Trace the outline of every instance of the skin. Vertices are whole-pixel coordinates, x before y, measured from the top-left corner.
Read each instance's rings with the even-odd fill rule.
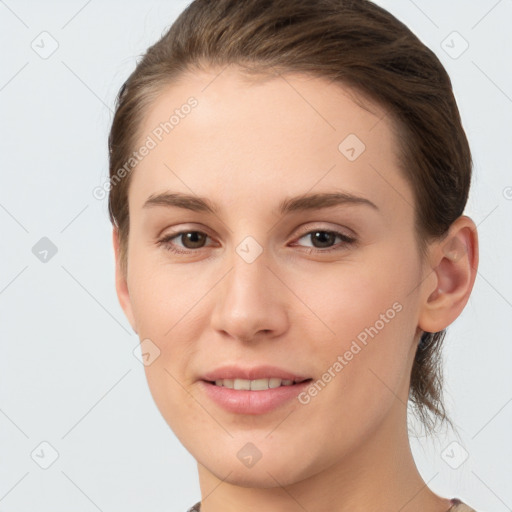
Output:
[[[160,356],[144,368],[156,406],[178,438],[197,461],[204,512],[277,511],[284,512],[447,511],[451,503],[427,488],[415,465],[408,440],[406,409],[410,373],[420,333],[442,331],[458,317],[470,297],[478,263],[477,228],[471,219],[463,215],[452,224],[448,237],[430,244],[427,258],[422,262],[414,241],[412,190],[399,171],[391,122],[380,107],[364,100],[369,110],[358,105],[349,89],[318,78],[292,74],[250,84],[232,67],[194,72],[164,90],[148,112],[141,127],[141,144],[150,132],[193,95],[199,105],[135,167],[129,192],[130,229],[126,275],[120,270],[118,233],[114,228],[113,239],[117,263],[116,288],[121,306],[141,341],[148,338],[160,349]],[[202,392],[198,380],[206,372],[228,363],[245,365],[272,364],[318,380],[366,327],[372,326],[396,301],[403,307],[307,405],[294,399],[267,414],[239,415],[222,410]],[[280,215],[274,211],[283,199],[305,193],[347,191],[370,200],[379,208],[350,204]],[[142,207],[149,195],[169,191],[205,196],[219,207],[218,215],[165,206]],[[189,254],[175,254],[157,243],[163,236],[181,231],[202,231],[209,237],[194,244],[177,235],[171,243]],[[349,161],[337,147],[351,132],[364,142],[366,149],[355,161]],[[250,264],[235,251],[247,236],[254,237],[263,252]],[[249,469],[237,457],[237,452],[249,441],[261,452],[261,459]],[[334,230],[358,239],[353,245],[336,238],[322,245],[310,230]]]

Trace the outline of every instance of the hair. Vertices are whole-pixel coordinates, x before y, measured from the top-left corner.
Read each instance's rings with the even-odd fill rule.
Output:
[[[435,54],[414,35],[409,28],[384,9],[367,0],[195,0],[189,4],[161,38],[147,50],[119,91],[108,141],[110,182],[108,207],[111,221],[119,234],[121,271],[126,275],[129,226],[128,195],[131,172],[119,180],[120,170],[130,158],[140,137],[144,117],[159,94],[192,71],[234,65],[245,76],[273,77],[283,73],[302,73],[326,79],[358,93],[383,108],[392,123],[398,149],[399,170],[412,188],[415,203],[413,207],[417,249],[423,259],[430,242],[443,239],[454,221],[462,214],[468,197],[472,170],[472,158],[448,74]],[[438,422],[453,425],[443,404],[443,381],[441,350],[446,330],[438,332],[422,332],[410,375],[409,403],[428,432],[433,433]]]

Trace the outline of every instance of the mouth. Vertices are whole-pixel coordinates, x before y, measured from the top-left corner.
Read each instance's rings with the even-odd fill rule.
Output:
[[[202,391],[213,403],[230,413],[254,415],[267,413],[280,407],[291,404],[309,385],[313,379],[306,374],[298,374],[283,367],[266,364],[249,367],[237,365],[226,365],[215,369],[208,373],[202,375],[199,381]]]
[[[312,378],[284,379],[276,377],[254,379],[252,380],[239,378],[229,379],[218,379],[213,381],[207,380],[203,380],[205,382],[218,387],[222,387],[234,390],[243,391],[262,391],[284,387],[295,386],[295,385],[312,381]]]
[[[312,378],[295,380],[270,377],[251,380],[245,379],[218,379],[214,381],[204,380],[199,381],[203,393],[208,399],[228,413],[243,415],[263,415],[281,407],[295,403],[295,407],[300,407],[297,397],[303,393],[313,380]]]

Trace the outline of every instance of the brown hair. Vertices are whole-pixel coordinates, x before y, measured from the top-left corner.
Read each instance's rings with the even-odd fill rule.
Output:
[[[131,172],[119,180],[119,170],[129,159],[140,136],[141,125],[148,108],[165,87],[183,77],[186,72],[198,69],[235,65],[248,76],[270,76],[274,73],[300,72],[327,79],[356,91],[384,108],[393,123],[399,149],[400,169],[414,192],[415,233],[419,252],[424,257],[429,242],[445,236],[451,224],[463,213],[469,192],[472,164],[470,150],[453,93],[450,78],[437,57],[401,22],[385,10],[367,0],[194,0],[180,15],[160,40],[149,48],[119,91],[109,139],[110,173],[109,212],[111,221],[119,230],[121,268],[126,274],[129,225],[128,194]],[[434,333],[423,332],[412,367],[409,400],[428,432],[433,432],[439,420],[453,425],[443,406],[441,348],[446,330]]]

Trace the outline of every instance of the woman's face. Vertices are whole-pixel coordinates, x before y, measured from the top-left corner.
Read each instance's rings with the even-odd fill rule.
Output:
[[[242,485],[271,487],[299,481],[343,460],[384,432],[405,421],[410,371],[421,325],[421,303],[429,293],[414,239],[412,191],[397,168],[397,144],[383,110],[373,105],[373,114],[357,105],[345,88],[318,78],[292,74],[250,85],[232,68],[188,75],[162,93],[145,118],[138,147],[147,146],[133,174],[129,192],[130,225],[126,287],[117,285],[123,309],[143,342],[147,379],[156,404],[173,431],[198,462],[221,479]],[[238,367],[228,377],[279,377],[280,371],[311,380],[304,384],[267,390],[229,390],[205,382],[213,371],[228,366]],[[272,365],[273,369],[253,374],[242,371]],[[314,200],[324,194],[339,194],[337,199]],[[362,200],[341,201],[346,193]],[[202,199],[214,209],[214,214],[203,206]]]

